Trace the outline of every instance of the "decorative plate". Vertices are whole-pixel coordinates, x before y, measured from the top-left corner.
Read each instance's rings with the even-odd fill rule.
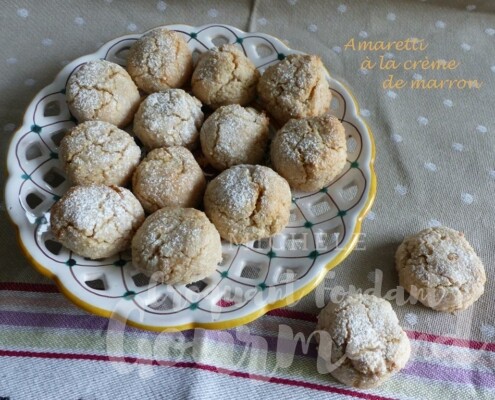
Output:
[[[294,193],[290,222],[286,229],[275,237],[238,246],[223,243],[223,262],[212,276],[189,285],[172,286],[150,282],[135,270],[126,252],[112,258],[94,261],[77,256],[55,241],[50,231],[49,221],[50,207],[70,188],[57,156],[58,146],[65,132],[76,124],[65,102],[65,86],[70,75],[83,63],[96,59],[104,59],[124,65],[128,48],[141,36],[134,34],[115,39],[105,44],[95,53],[81,57],[64,67],[51,84],[40,91],[26,110],[22,127],[14,135],[8,154],[9,176],[6,187],[6,200],[9,214],[19,230],[19,241],[26,254],[40,272],[54,280],[65,295],[82,308],[101,316],[118,318],[134,326],[152,330],[181,330],[198,327],[213,329],[223,329],[247,323],[274,309],[294,302],[315,288],[329,270],[339,264],[351,251],[358,240],[362,219],[372,204],[376,189],[376,181],[373,169],[374,147],[371,133],[359,115],[358,106],[351,93],[340,81],[327,76],[333,95],[331,110],[344,124],[347,136],[348,160],[344,172],[327,187],[313,193]],[[194,55],[225,42],[236,43],[261,71],[288,55],[300,52],[291,49],[274,37],[261,33],[247,33],[228,25],[207,25],[199,27],[172,25],[167,27],[184,35]]]

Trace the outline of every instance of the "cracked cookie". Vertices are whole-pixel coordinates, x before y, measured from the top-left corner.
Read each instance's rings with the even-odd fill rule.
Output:
[[[171,88],[178,88],[184,86],[189,79],[193,70],[192,54],[185,40],[179,33],[162,28],[158,28],[153,30],[140,38],[132,45],[129,51],[127,61],[127,70],[139,88],[147,93],[151,93],[165,90]]]
[[[200,134],[200,139],[202,151],[206,158],[213,167],[221,171],[234,165],[243,164],[259,164],[263,162],[267,148],[269,133],[269,121],[264,112],[261,113],[250,107],[244,108],[239,105],[235,104],[220,107],[206,120],[201,129]]]
[[[289,220],[291,203],[291,194],[289,186],[285,179],[269,168],[257,165],[238,165],[224,171],[209,183],[205,192],[204,205],[206,214],[216,226],[222,238],[236,244],[243,243],[272,236],[281,231],[287,224]]]
[[[204,115],[201,109],[201,102],[181,89],[170,89],[165,91],[151,94],[140,105],[134,119],[134,132],[146,148],[151,149],[172,146],[182,146],[192,149],[196,148],[199,135],[199,130],[203,122]]]
[[[161,209],[149,216],[138,230],[132,241],[132,260],[135,267],[154,280],[168,284],[185,284],[195,282],[212,274],[222,259],[221,239],[216,229],[203,212],[190,208],[171,207]]]
[[[405,366],[410,356],[410,343],[406,334],[400,326],[396,315],[389,302],[376,296],[359,294],[347,294],[340,303],[330,303],[319,313],[316,338],[319,343],[318,354],[319,358],[324,361],[325,368],[337,380],[347,385],[359,388],[372,388],[381,384]]]
[[[120,127],[125,126],[131,122],[134,114],[140,102],[140,97],[138,89],[125,69],[114,63],[103,60],[98,60],[85,63],[74,73],[69,78],[66,88],[66,96],[69,109],[79,122],[91,120],[99,120],[108,122]]]
[[[124,186],[130,181],[133,172],[139,163],[141,154],[141,150],[132,137],[126,132],[109,123],[101,121],[87,121],[78,125],[65,135],[60,144],[59,151],[59,157],[64,169],[72,183],[76,185],[87,185],[93,183],[108,185]]]
[[[293,189],[304,191],[310,191],[319,190],[333,180],[344,168],[347,156],[345,130],[342,124],[336,117],[326,114],[322,116],[289,120],[276,134],[271,144],[271,159],[274,169],[287,180]]]
[[[201,55],[195,68],[192,77],[192,93],[204,103],[215,109],[223,105],[234,104],[246,105],[254,99],[256,92],[256,87],[260,74],[254,65],[244,54],[240,48],[232,44],[226,44],[217,48],[213,48]]]
[[[144,212],[140,203],[129,190],[119,187],[93,184],[86,186],[75,186],[69,189],[61,199],[52,206],[50,220],[52,233],[60,243],[78,255],[92,259],[98,259],[112,256],[129,247],[134,233],[144,220]]]
[[[486,280],[485,270],[482,262],[462,233],[446,227],[437,227],[427,229],[406,238],[398,248],[396,254],[396,268],[398,272],[400,285],[404,287],[410,294],[426,306],[438,311],[452,312],[465,309],[474,303],[483,293]]]
[[[331,92],[326,77],[325,69],[319,56],[313,55],[290,55],[283,60],[267,68],[259,81],[257,88],[259,96],[264,106],[279,123],[283,124],[292,118],[301,118],[322,115],[330,109]]]
[[[198,207],[201,203],[206,185],[206,181],[203,172],[190,151],[183,147],[157,148],[148,153],[146,157],[139,165],[134,173],[132,181],[133,192],[147,212],[151,213],[161,208],[174,206],[187,207]]]

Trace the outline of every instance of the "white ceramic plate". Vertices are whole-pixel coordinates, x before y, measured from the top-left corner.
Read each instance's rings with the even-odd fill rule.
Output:
[[[87,310],[103,316],[119,318],[141,328],[155,330],[179,330],[197,327],[222,329],[247,323],[270,310],[294,302],[312,290],[324,277],[327,271],[334,267],[348,255],[358,240],[361,221],[374,200],[376,180],[373,170],[374,147],[371,133],[359,115],[358,106],[349,90],[337,80],[327,76],[333,95],[331,110],[344,124],[348,140],[348,161],[342,174],[327,187],[313,193],[293,193],[293,204],[289,226],[274,238],[237,246],[224,243],[224,258],[216,273],[204,280],[187,286],[173,286],[151,283],[134,269],[128,253],[96,262],[77,256],[56,242],[50,232],[49,215],[51,206],[69,187],[57,155],[59,143],[65,132],[76,124],[65,102],[65,86],[70,75],[82,64],[91,60],[104,59],[124,65],[127,49],[142,35],[134,34],[115,39],[105,44],[95,53],[81,57],[64,67],[51,84],[40,91],[26,110],[22,127],[15,134],[9,149],[6,200],[9,214],[18,228],[20,242],[27,255],[39,271],[55,280],[61,291],[77,304]],[[167,27],[183,34],[193,52],[201,52],[225,42],[236,43],[261,71],[288,55],[300,52],[291,49],[274,37],[261,33],[247,33],[228,25],[209,25],[198,27],[172,25]]]

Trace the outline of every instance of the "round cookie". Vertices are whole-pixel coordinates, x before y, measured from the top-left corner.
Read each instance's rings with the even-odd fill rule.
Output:
[[[204,103],[215,109],[223,105],[234,104],[246,105],[254,99],[256,92],[256,86],[260,76],[259,72],[251,61],[246,57],[241,49],[232,44],[225,44],[218,48],[214,48],[202,54],[199,59],[192,76],[192,90],[195,96],[197,97]]]
[[[274,171],[267,167],[256,165],[238,165],[224,171],[209,183],[205,192],[204,205],[206,214],[215,225],[223,239],[238,244],[272,236],[279,232],[288,224],[291,204],[291,193],[288,183]]]
[[[243,164],[260,164],[264,159],[268,142],[269,134],[269,121],[264,112],[260,113],[251,107],[244,108],[239,105],[235,104],[220,107],[206,120],[201,129],[200,134],[200,140],[203,153],[211,165],[218,170],[224,170],[234,165]]]
[[[152,150],[139,165],[134,173],[132,182],[133,192],[147,212],[151,213],[161,208],[175,206],[197,208],[201,203],[206,185],[206,181],[203,172],[190,151],[183,147],[169,147]]]
[[[326,77],[326,71],[319,56],[311,55],[290,55],[282,61],[267,68],[259,81],[257,90],[265,109],[269,111],[279,123],[283,124],[292,118],[301,118],[322,115],[330,109],[331,92]]]
[[[195,282],[212,274],[222,259],[221,239],[216,229],[203,212],[190,208],[183,208],[174,207],[160,209],[148,217],[136,233],[132,241],[132,260],[135,267],[146,275],[157,281],[167,284],[185,284]]]
[[[85,63],[69,78],[66,88],[66,96],[69,109],[79,122],[91,120],[99,120],[108,122],[120,127],[125,126],[131,122],[134,114],[140,102],[139,91],[126,70],[117,64],[103,60],[96,60]]]
[[[486,280],[485,270],[481,261],[462,233],[446,227],[433,227],[406,238],[398,248],[396,254],[396,266],[399,276],[399,283],[413,296],[426,306],[438,311],[452,312],[465,309],[474,303],[483,293]]]
[[[170,89],[165,91],[151,94],[140,105],[134,119],[134,132],[146,148],[151,149],[160,147],[177,146],[184,146],[190,149],[194,149],[197,145],[199,130],[203,122],[204,115],[201,109],[201,102],[181,89]]]
[[[78,125],[65,135],[60,144],[59,151],[59,157],[70,180],[76,185],[88,185],[93,183],[106,185],[125,186],[131,178],[134,170],[140,162],[141,151],[130,135],[126,132],[109,123],[101,121],[87,121]]]
[[[320,332],[316,337],[319,343],[318,355],[325,363],[326,368],[334,378],[347,385],[363,389],[376,387],[388,379],[393,374],[403,368],[409,359],[411,350],[409,340],[406,334],[400,326],[396,315],[389,302],[373,295],[353,294],[347,294],[339,304],[330,303],[320,312],[316,330]]]
[[[98,259],[112,256],[129,247],[134,233],[144,220],[144,212],[142,206],[129,190],[119,187],[92,184],[87,186],[75,186],[69,189],[61,199],[51,207],[51,229],[56,239],[66,247],[78,255],[92,259]]]
[[[179,33],[162,28],[157,28],[146,34],[136,41],[131,47],[128,54],[127,63],[127,70],[136,83],[139,88],[147,93],[151,93],[165,90],[171,88],[178,88],[184,86],[191,76],[193,65],[192,58],[192,54],[185,40]]]
[[[346,163],[347,149],[345,134],[345,130],[342,124],[336,117],[326,114],[322,116],[302,119],[293,119],[286,123],[276,134],[271,145],[271,159],[274,169],[287,180],[293,189],[304,191],[312,191],[319,190],[333,180],[343,169]]]

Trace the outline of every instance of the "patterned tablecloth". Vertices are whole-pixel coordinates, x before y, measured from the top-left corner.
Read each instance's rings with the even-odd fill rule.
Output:
[[[495,398],[495,206],[495,98],[495,4],[490,1],[301,1],[146,1],[102,0],[84,1],[54,0],[46,1],[8,0],[0,3],[0,93],[1,154],[4,160],[10,139],[33,95],[50,81],[66,62],[91,52],[109,39],[131,32],[140,32],[158,25],[180,23],[195,25],[218,22],[233,25],[248,31],[262,31],[286,40],[292,48],[321,55],[332,74],[346,83],[355,92],[363,116],[374,131],[377,149],[378,196],[363,225],[364,236],[359,250],[331,272],[316,290],[292,306],[276,310],[248,325],[225,331],[191,331],[159,334],[142,331],[81,311],[64,298],[52,283],[35,272],[21,252],[3,204],[0,225],[0,399],[231,398],[319,398],[484,399]],[[349,289],[351,285],[389,298],[411,340],[413,352],[407,367],[380,388],[366,391],[346,387],[317,370],[315,343],[305,344],[315,325],[316,315],[329,299],[333,287]],[[456,314],[441,314],[416,304],[403,304],[394,290],[399,283],[394,268],[394,251],[404,235],[442,223],[464,232],[485,263],[487,274],[486,292],[472,308]],[[386,44],[413,37],[423,40],[426,48],[406,51]],[[433,71],[427,60],[454,60],[453,69]],[[380,48],[359,50],[358,42],[370,41]]]

